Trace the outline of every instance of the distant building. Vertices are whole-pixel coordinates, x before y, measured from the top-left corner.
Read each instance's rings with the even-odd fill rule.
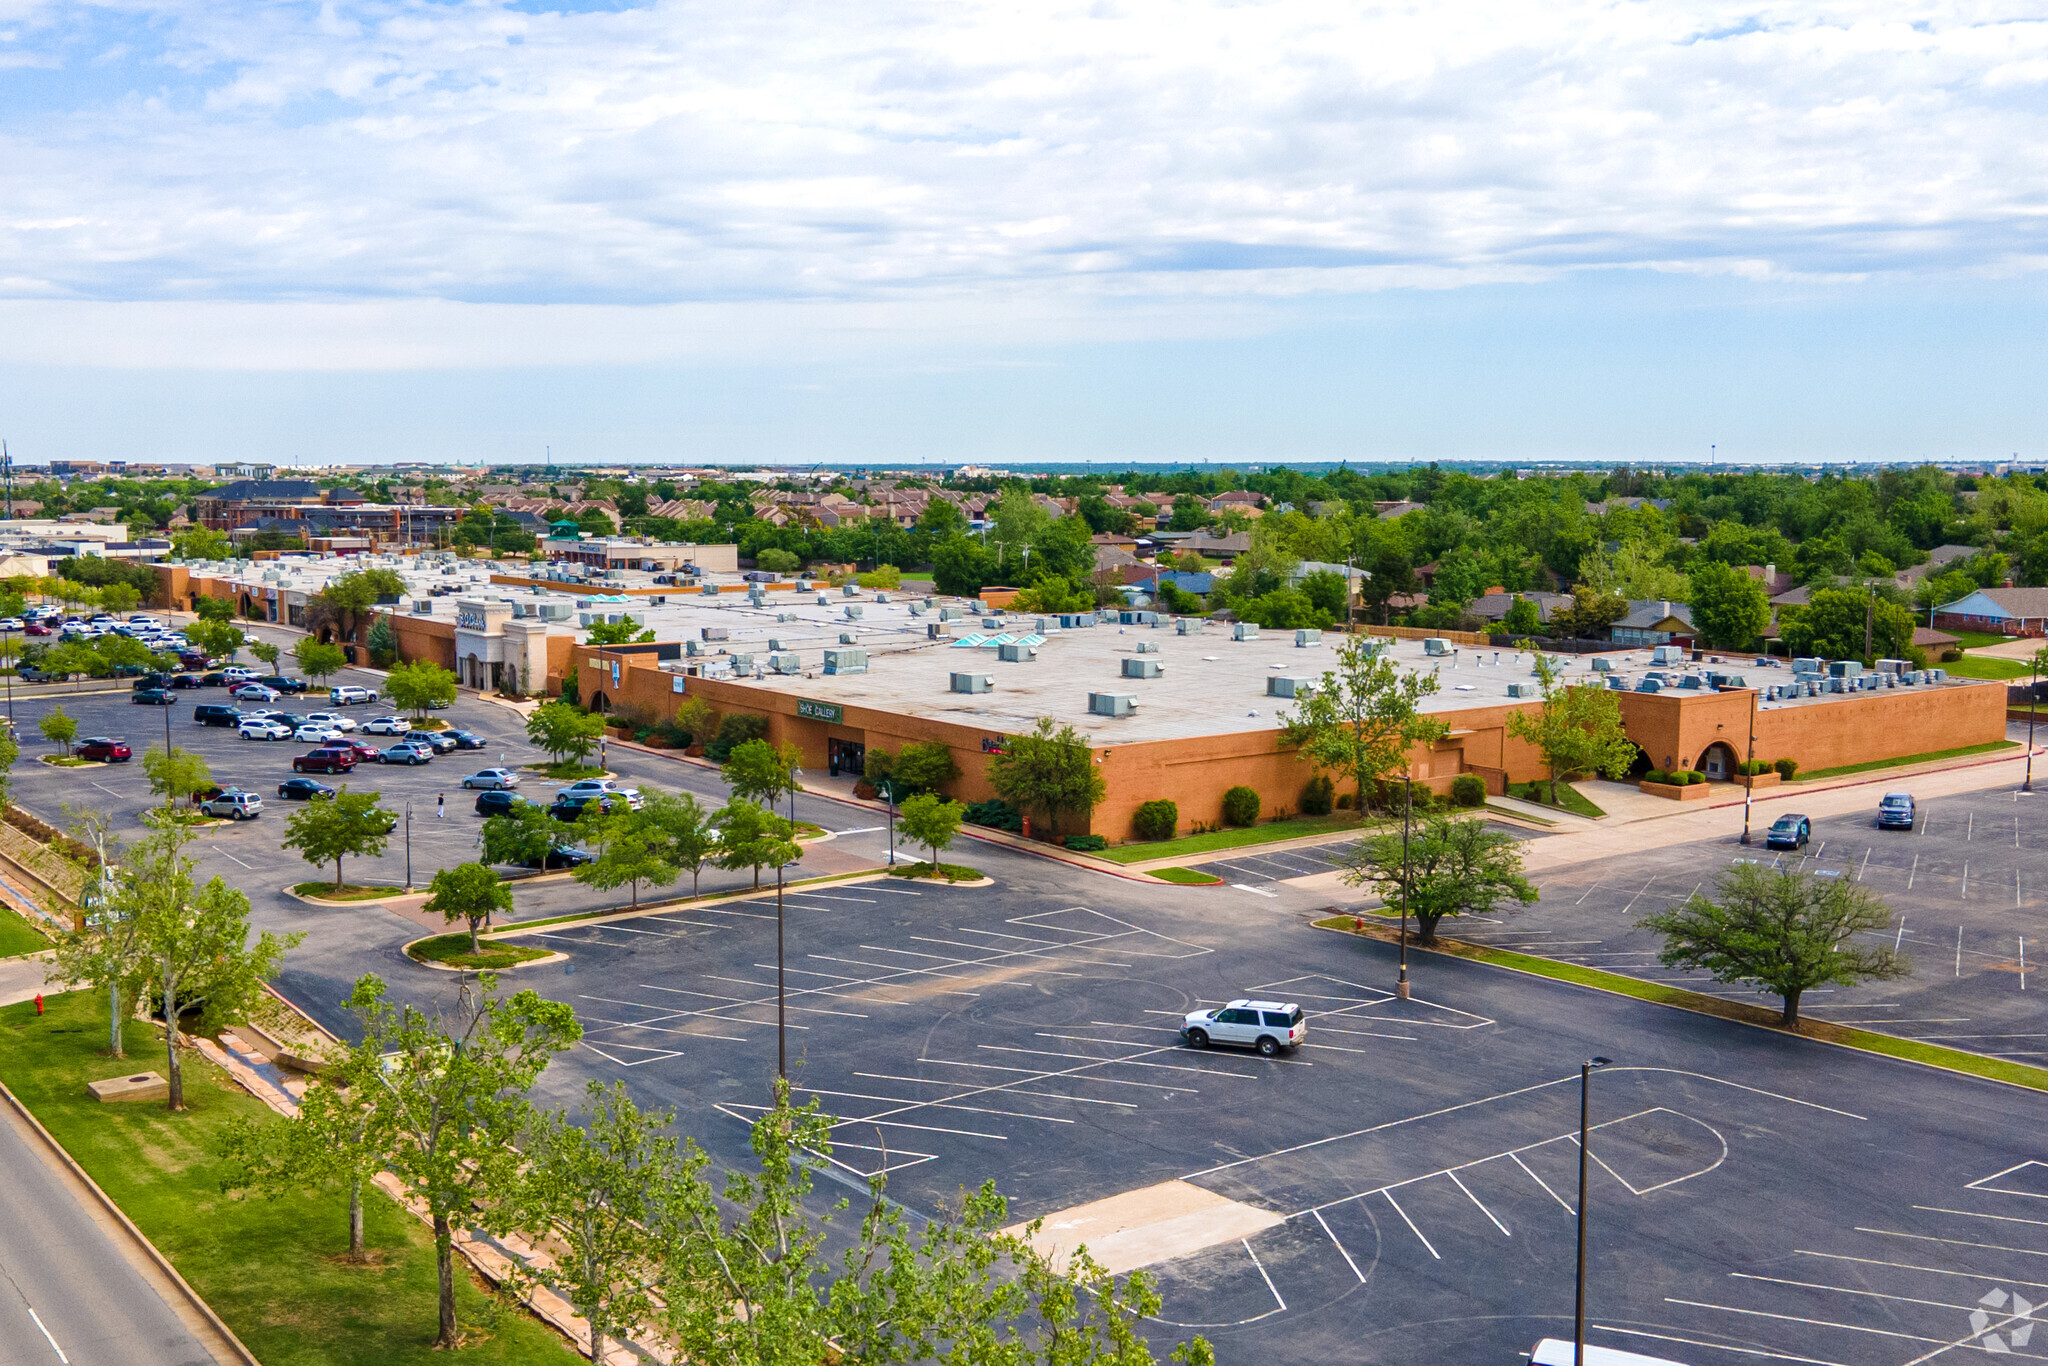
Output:
[[[1662,600],[1630,601],[1628,614],[1613,624],[1612,639],[1616,645],[1633,647],[1672,644],[1689,647],[1694,643],[1695,633],[1690,606],[1685,603]]]
[[[1979,590],[1935,609],[1933,625],[1939,629],[1994,633],[2012,636],[2048,636],[2048,587],[1999,587]]]

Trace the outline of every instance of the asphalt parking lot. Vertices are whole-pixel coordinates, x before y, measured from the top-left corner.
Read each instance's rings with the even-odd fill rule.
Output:
[[[1155,1266],[1167,1295],[1155,1339],[1206,1333],[1227,1361],[1513,1362],[1537,1337],[1568,1331],[1575,1230],[1577,1061],[1598,1052],[1617,1061],[1596,1079],[1592,1256],[1594,1341],[1694,1361],[1900,1362],[1972,1334],[1969,1315],[1986,1295],[2028,1293],[2048,1231],[2034,1208],[2042,1098],[1470,964],[1431,958],[1414,963],[1415,1001],[1393,1000],[1391,949],[1320,932],[1225,889],[1170,895],[1108,877],[1044,874],[1041,861],[980,846],[973,855],[1000,879],[986,890],[855,883],[786,898],[787,1046],[798,1089],[838,1118],[833,1159],[847,1184],[886,1167],[892,1197],[928,1211],[991,1176],[1021,1217],[1051,1215],[1133,1189],[1181,1180],[1250,1209],[1262,1227]],[[588,1078],[623,1079],[643,1102],[672,1106],[717,1159],[739,1162],[776,1065],[773,895],[703,911],[670,909],[621,923],[534,931],[570,959],[515,978],[575,1007],[588,1035],[545,1079],[549,1096],[569,1101]],[[1310,1012],[1310,1046],[1284,1059],[1180,1046],[1173,1031],[1182,1012],[1243,994],[1298,1000]],[[1986,1308],[1988,1332],[2026,1323]]]
[[[1447,933],[1738,999],[1776,1002],[1704,976],[1667,970],[1656,962],[1657,936],[1634,927],[1641,916],[1680,903],[1743,858],[1861,882],[1881,897],[1894,911],[1886,939],[1911,954],[1913,974],[1899,981],[1809,992],[1801,1008],[1815,1016],[1949,1044],[1975,1052],[2026,1059],[2048,1058],[2048,1029],[2035,996],[2045,989],[2042,909],[2048,905],[2048,780],[2035,795],[1999,789],[1922,801],[1914,830],[1878,831],[1874,820],[1877,797],[1895,785],[1871,786],[1867,812],[1815,820],[1810,845],[1802,852],[1767,851],[1761,841],[1768,819],[1758,818],[1751,847],[1731,837],[1555,870],[1538,880],[1542,901],[1516,914],[1448,925]],[[1779,801],[1773,815],[1792,806]]]

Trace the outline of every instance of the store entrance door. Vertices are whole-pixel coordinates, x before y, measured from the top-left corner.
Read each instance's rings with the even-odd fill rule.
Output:
[[[829,771],[832,776],[844,774],[864,777],[865,757],[865,743],[844,740],[834,737],[828,737],[828,755]]]

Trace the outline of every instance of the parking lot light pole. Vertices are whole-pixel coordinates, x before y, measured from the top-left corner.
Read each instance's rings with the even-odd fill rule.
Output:
[[[777,1034],[778,1080],[786,1082],[786,1011],[784,959],[784,865],[778,864],[777,871],[776,931],[777,937]]]
[[[1750,780],[1745,790],[1744,807],[1744,825],[1740,843],[1745,846],[1751,845],[1751,808],[1754,790],[1756,726],[1757,690],[1752,691],[1748,746],[1745,768],[1749,770],[1745,776]]]
[[[1581,1113],[1579,1131],[1579,1162],[1577,1218],[1577,1259],[1574,1331],[1574,1366],[1583,1366],[1585,1346],[1585,1279],[1587,1234],[1586,1203],[1587,1199],[1590,1077],[1592,1071],[1610,1065],[1611,1060],[1605,1057],[1595,1057],[1582,1064]]]
[[[1397,982],[1397,999],[1406,1000],[1410,998],[1410,987],[1407,968],[1407,921],[1410,898],[1409,840],[1412,811],[1412,776],[1404,772],[1404,814],[1402,838],[1402,864],[1399,968]]]
[[[2031,772],[2035,733],[2036,706],[2042,650],[2037,650],[2032,658],[2031,665],[2029,700],[2029,734],[2025,776],[2021,791],[2031,793]]]
[[[404,820],[405,860],[406,864],[405,887],[407,892],[413,891],[413,879],[410,840],[410,831],[412,820],[412,802],[409,797],[406,803]]]

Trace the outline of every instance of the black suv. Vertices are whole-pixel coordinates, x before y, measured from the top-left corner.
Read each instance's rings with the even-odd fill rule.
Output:
[[[201,704],[194,707],[192,715],[195,722],[204,725],[227,727],[238,726],[242,715],[235,707],[219,704]]]
[[[256,682],[285,694],[300,694],[306,692],[310,686],[305,680],[282,675],[260,676]]]

